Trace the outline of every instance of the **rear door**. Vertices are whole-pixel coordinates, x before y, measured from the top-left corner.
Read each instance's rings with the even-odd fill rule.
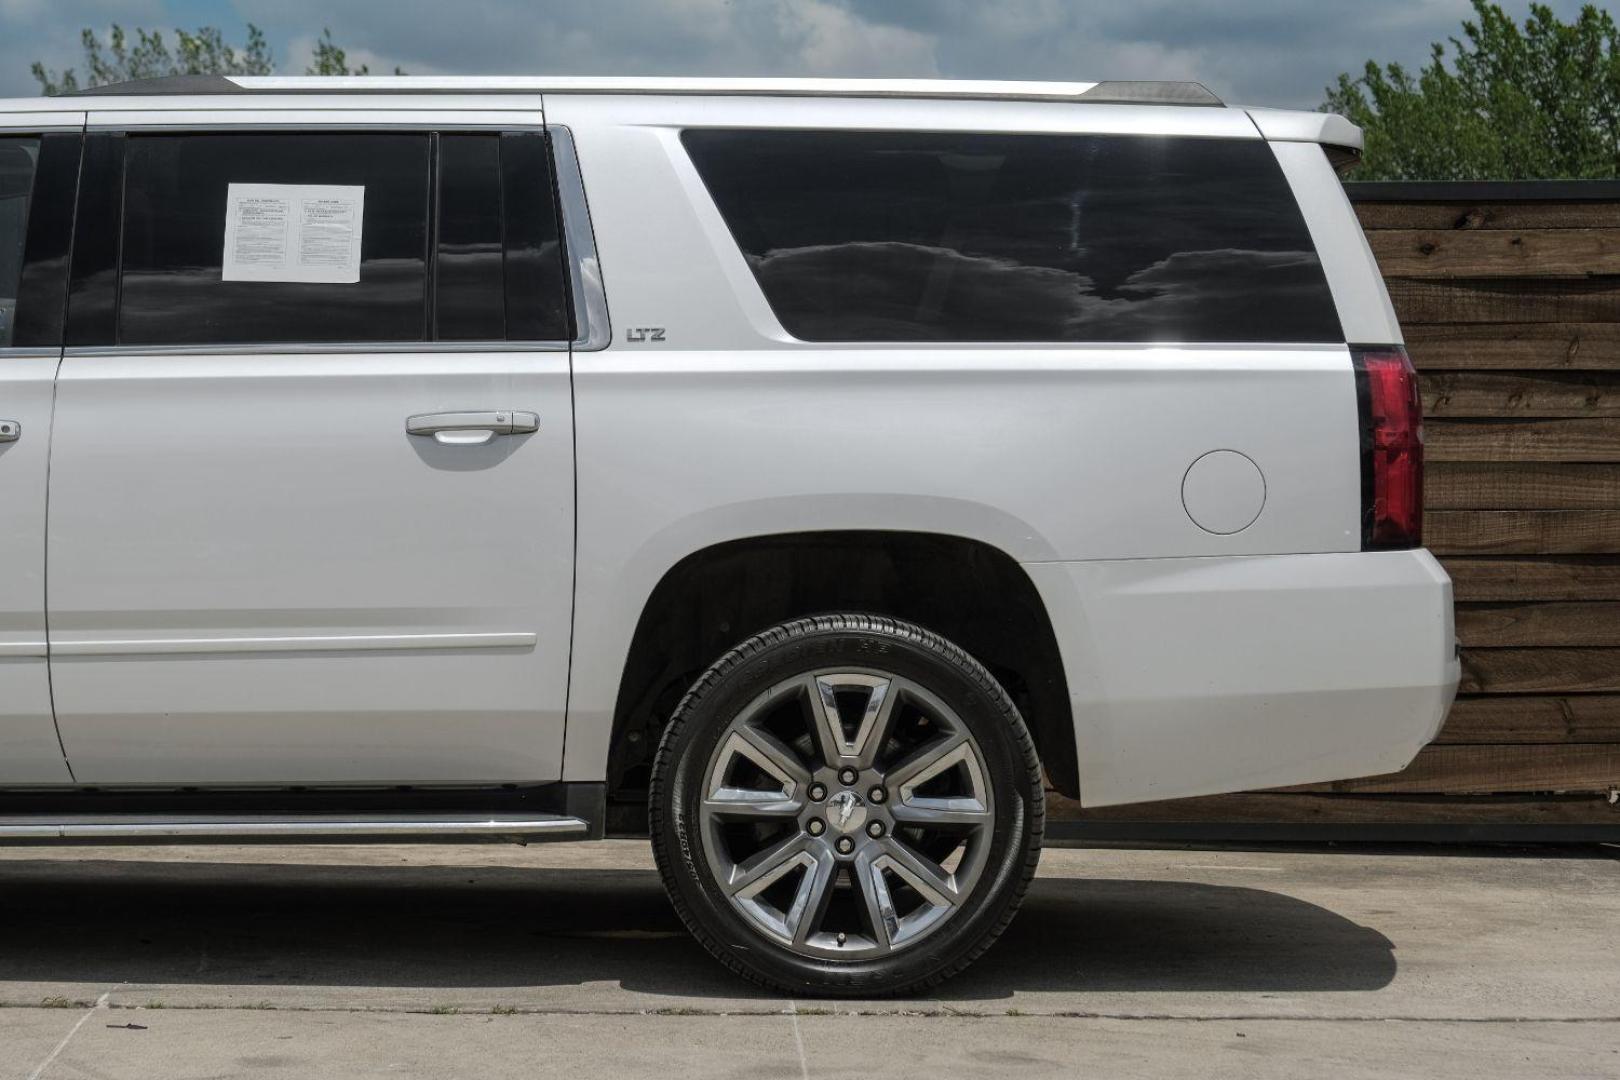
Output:
[[[568,312],[548,149],[537,105],[533,113],[450,116],[392,111],[385,127],[338,114],[260,115],[244,130],[233,115],[189,115],[183,130],[92,116],[53,449],[49,537],[52,664],[57,722],[78,781],[92,783],[480,784],[545,781],[560,775],[571,609],[574,506]]]
[[[51,784],[71,781],[52,722],[48,676],[45,610],[45,510],[52,412],[52,384],[60,358],[64,283],[84,114],[64,112],[0,118],[0,784]]]

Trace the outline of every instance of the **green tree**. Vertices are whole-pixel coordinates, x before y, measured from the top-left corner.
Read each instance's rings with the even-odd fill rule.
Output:
[[[1472,0],[1477,20],[1463,22],[1463,38],[1433,45],[1429,62],[1415,76],[1396,62],[1382,66],[1370,60],[1358,79],[1343,73],[1328,91],[1323,110],[1342,113],[1366,131],[1366,153],[1355,179],[1445,180],[1565,178],[1612,178],[1620,175],[1620,34],[1611,15],[1588,3],[1571,23],[1561,22],[1546,5],[1533,3],[1522,27],[1496,3]]]
[[[274,60],[262,30],[249,23],[245,42],[239,47],[228,43],[218,27],[201,27],[194,31],[175,30],[173,50],[161,30],[135,28],[133,42],[121,26],[113,25],[105,44],[91,27],[80,34],[84,52],[84,77],[71,68],[58,72],[47,69],[43,63],[35,61],[30,68],[44,95],[56,95],[124,81],[175,75],[267,75],[275,72]],[[336,45],[328,28],[316,44],[312,64],[305,70],[308,75],[368,75],[369,67],[349,68],[345,51]]]

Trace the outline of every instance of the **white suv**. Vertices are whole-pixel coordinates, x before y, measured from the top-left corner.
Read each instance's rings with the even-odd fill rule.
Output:
[[[1037,865],[1046,788],[1104,806],[1399,770],[1436,733],[1458,680],[1448,578],[1420,545],[1421,431],[1415,380],[1378,272],[1334,171],[1361,136],[1339,116],[1226,107],[1194,84],[200,77],[104,88],[85,97],[0,101],[0,840],[14,841],[574,839],[648,831],[676,908],[703,943],[740,975],[799,994],[916,991],[961,970],[1006,926]]]

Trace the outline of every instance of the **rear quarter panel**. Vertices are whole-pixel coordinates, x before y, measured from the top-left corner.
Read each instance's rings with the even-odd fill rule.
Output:
[[[784,334],[679,142],[680,128],[696,123],[866,127],[938,125],[988,130],[1105,130],[1136,122],[1129,108],[990,103],[912,111],[877,102],[726,104],[709,111],[659,98],[559,97],[547,98],[547,122],[569,126],[576,140],[616,336],[607,350],[576,353],[574,366],[579,497],[578,598],[565,778],[601,779],[621,669],[642,607],[660,577],[682,557],[710,545],[757,535],[819,529],[889,529],[947,533],[984,541],[1027,564],[1356,550],[1359,545],[1358,437],[1352,372],[1347,347],[1001,346],[875,347],[802,343]],[[1192,523],[1182,504],[1181,481],[1195,459],[1217,448],[1241,451],[1261,466],[1266,504],[1255,524],[1233,536],[1208,533]],[[1227,125],[1231,137],[1258,137],[1241,112],[1154,108],[1147,117],[1175,133],[1193,123]],[[663,341],[627,342],[626,329],[663,327]]]

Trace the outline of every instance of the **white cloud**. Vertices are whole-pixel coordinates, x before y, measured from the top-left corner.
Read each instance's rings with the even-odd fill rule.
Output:
[[[924,76],[938,74],[934,36],[903,28],[870,25],[849,11],[818,0],[783,6],[781,17],[789,37],[797,39],[796,70],[819,75],[893,75]]]

